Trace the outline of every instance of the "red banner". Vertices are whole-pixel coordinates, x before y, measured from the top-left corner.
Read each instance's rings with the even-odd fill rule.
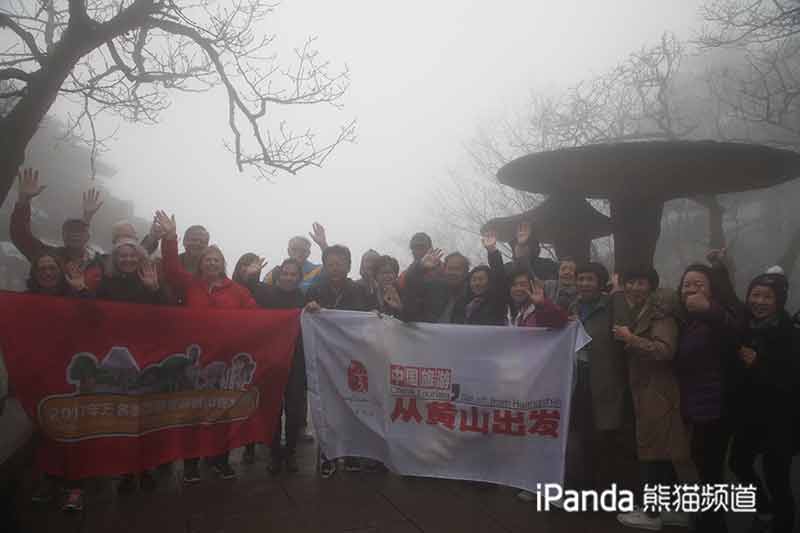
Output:
[[[40,456],[43,471],[73,479],[133,473],[179,459],[212,456],[251,442],[271,442],[299,329],[298,310],[222,310],[140,305],[0,292],[0,340],[12,390],[45,437]]]

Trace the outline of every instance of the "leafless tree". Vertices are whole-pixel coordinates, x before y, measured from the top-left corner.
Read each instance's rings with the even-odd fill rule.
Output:
[[[551,96],[532,94],[527,108],[513,120],[503,120],[482,128],[466,147],[473,173],[467,178],[463,173],[451,173],[436,195],[432,211],[441,219],[469,233],[477,235],[481,226],[491,218],[521,213],[538,205],[543,196],[525,193],[500,185],[496,179],[497,170],[512,159],[528,153],[596,143],[653,138],[683,138],[692,134],[697,126],[676,102],[679,70],[686,54],[684,46],[674,35],[664,34],[658,44],[638,50],[608,72],[570,87],[561,94]],[[608,209],[599,201],[597,206],[602,212]]]
[[[800,1],[796,0],[710,0],[700,8],[705,23],[701,35],[701,41],[705,46],[715,47],[756,43],[769,43],[800,35]]]
[[[267,0],[31,0],[10,0],[0,11],[0,27],[13,40],[10,46],[0,51],[0,82],[4,82],[0,103],[0,199],[2,203],[24,158],[25,148],[41,121],[59,97],[74,102],[78,111],[72,119],[71,130],[89,139],[94,154],[103,140],[94,120],[101,113],[110,113],[129,121],[154,123],[169,104],[169,91],[196,92],[222,85],[226,96],[231,139],[228,145],[239,171],[247,167],[256,169],[262,177],[281,171],[294,174],[306,167],[321,165],[337,146],[353,139],[355,122],[345,123],[325,141],[320,141],[311,129],[295,130],[278,117],[282,106],[324,104],[339,106],[349,84],[348,69],[337,70],[319,55],[312,37],[294,51],[293,61],[282,66],[271,47],[276,36],[261,33],[260,28],[276,7]]]
[[[712,0],[701,9],[705,23],[698,39],[700,46],[723,57],[723,67],[710,70],[707,76],[708,86],[720,110],[719,136],[727,139],[756,141],[800,150],[800,0]],[[800,227],[791,236],[786,250],[779,262],[787,272],[791,272],[800,256]]]

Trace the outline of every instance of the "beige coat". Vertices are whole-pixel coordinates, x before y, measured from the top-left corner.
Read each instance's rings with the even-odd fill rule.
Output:
[[[636,337],[624,347],[628,357],[629,378],[636,420],[637,453],[640,461],[672,460],[681,480],[691,480],[696,475],[691,464],[687,430],[680,415],[680,394],[672,363],[676,352],[678,332],[677,322],[671,315],[663,297],[664,292],[653,294],[637,315],[633,316],[622,294],[615,295],[614,308],[614,322],[618,325],[627,325]]]

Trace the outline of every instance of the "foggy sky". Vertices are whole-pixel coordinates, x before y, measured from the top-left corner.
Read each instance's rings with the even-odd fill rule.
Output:
[[[273,183],[254,181],[255,172],[237,173],[232,155],[223,148],[223,140],[232,138],[227,125],[227,102],[221,90],[195,96],[172,92],[173,104],[156,127],[121,123],[116,139],[102,158],[118,170],[108,184],[118,196],[135,201],[137,215],[149,218],[157,207],[176,214],[180,232],[191,224],[204,224],[225,253],[230,267],[246,250],[261,254],[274,265],[284,258],[288,236],[307,233],[315,220],[328,229],[329,242],[349,244],[354,256],[353,277],[357,277],[357,259],[368,247],[397,254],[402,266],[410,260],[409,252],[392,244],[424,228],[427,196],[449,169],[464,164],[464,147],[480,124],[522,109],[531,89],[559,89],[606,70],[643,45],[657,41],[665,30],[686,39],[699,27],[698,0],[602,0],[456,1],[450,0],[395,2],[288,0],[281,4],[265,29],[278,34],[279,50],[301,45],[308,35],[318,35],[317,47],[336,65],[348,64],[353,80],[342,111],[308,108],[319,134],[333,133],[338,125],[353,117],[358,119],[358,143],[341,146],[322,169],[307,169],[298,176],[277,175]],[[118,123],[112,117],[99,122],[105,133],[112,132]],[[311,260],[320,259],[316,249]]]

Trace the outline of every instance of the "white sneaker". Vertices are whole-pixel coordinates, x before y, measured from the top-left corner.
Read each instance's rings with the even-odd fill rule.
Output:
[[[522,490],[516,495],[519,500],[528,503],[536,502],[537,494],[532,492]]]
[[[688,513],[680,512],[661,512],[661,518],[664,526],[683,527],[688,528],[690,524],[690,517]]]
[[[634,511],[627,513],[621,513],[617,515],[617,520],[623,525],[630,527],[655,531],[660,531],[663,526],[663,522],[661,516],[653,517],[649,517],[645,512],[639,511]]]

